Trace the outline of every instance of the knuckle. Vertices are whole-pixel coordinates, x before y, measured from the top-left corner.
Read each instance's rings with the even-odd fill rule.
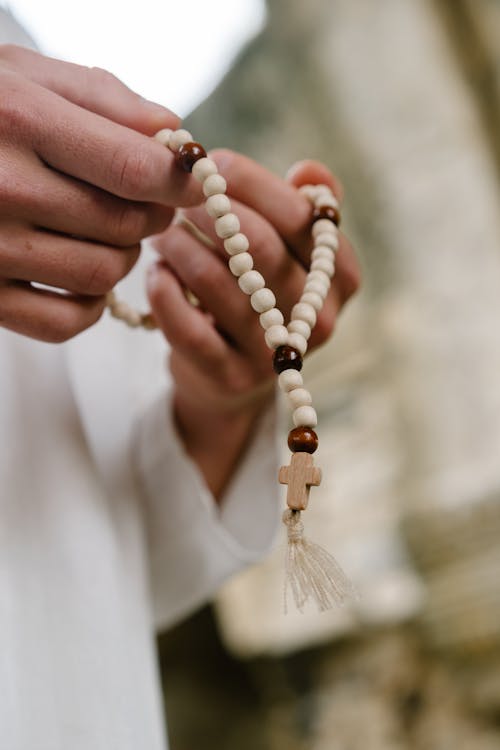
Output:
[[[100,295],[105,294],[111,290],[120,277],[120,275],[117,263],[112,257],[107,256],[99,259],[93,263],[88,274],[84,288],[84,293],[92,295]]]
[[[154,180],[155,160],[150,148],[146,145],[138,147],[132,150],[128,147],[117,147],[111,161],[111,182],[118,194],[124,194],[128,197],[140,200],[147,197],[149,187]]]
[[[49,332],[47,340],[53,343],[63,343],[71,339],[91,326],[98,321],[101,316],[104,309],[104,301],[99,300],[90,306],[84,303],[75,303],[66,310],[63,315],[58,315],[57,319],[53,320],[49,328]]]
[[[88,81],[88,85],[93,88],[98,87],[105,87],[114,86],[119,83],[119,79],[109,71],[103,68],[96,66],[86,67],[85,69]]]
[[[146,209],[137,205],[131,204],[126,204],[116,215],[114,223],[110,223],[111,234],[116,244],[126,246],[135,245],[148,235],[148,228],[149,224]]]

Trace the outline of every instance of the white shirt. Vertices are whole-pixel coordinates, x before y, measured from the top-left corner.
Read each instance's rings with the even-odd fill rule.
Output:
[[[9,750],[162,750],[166,747],[154,642],[155,628],[176,622],[204,601],[230,574],[258,558],[271,546],[279,514],[276,487],[277,457],[274,440],[274,413],[268,415],[230,486],[219,511],[195,467],[183,451],[170,421],[168,376],[165,365],[166,346],[160,333],[132,331],[106,315],[96,326],[64,345],[46,345],[0,329],[0,747]],[[144,273],[140,264],[123,285],[123,293],[137,300]]]

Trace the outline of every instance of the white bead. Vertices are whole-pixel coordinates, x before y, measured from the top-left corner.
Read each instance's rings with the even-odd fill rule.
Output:
[[[329,290],[331,283],[330,278],[324,271],[318,270],[313,270],[308,273],[306,279],[306,284],[310,281],[317,281],[320,283],[325,285]]]
[[[311,406],[306,405],[298,407],[294,410],[292,418],[295,426],[305,426],[313,428],[317,425],[317,415],[315,409]]]
[[[313,203],[318,193],[316,186],[307,184],[309,185],[303,185],[299,187],[299,192],[303,195],[309,200]]]
[[[320,270],[324,272],[327,276],[331,278],[334,273],[334,262],[323,258],[315,260],[311,263],[311,271]]]
[[[283,315],[279,309],[275,307],[261,314],[259,319],[261,325],[264,330],[266,330],[272,326],[282,326],[284,323],[284,319]]]
[[[331,248],[332,250],[337,251],[339,247],[339,237],[337,231],[333,232],[323,232],[319,234],[315,237],[315,246],[325,245]],[[332,224],[333,227],[336,226]]]
[[[300,302],[293,306],[291,313],[291,320],[302,320],[308,324],[311,329],[315,327],[317,317],[315,309],[310,305],[306,303],[300,303]]]
[[[334,253],[331,248],[324,245],[317,245],[313,250],[311,256],[311,262],[320,258],[324,258],[334,263]]]
[[[329,292],[330,285],[318,280],[312,279],[314,280],[307,280],[304,289],[304,293],[312,292],[317,294],[324,300]]]
[[[304,292],[300,298],[300,302],[310,304],[314,308],[317,313],[322,309],[323,305],[323,298],[318,294],[314,292]]]
[[[257,291],[263,289],[265,286],[265,280],[259,272],[255,270],[249,270],[239,277],[238,282],[241,290],[248,295],[253,295]]]
[[[320,219],[315,221],[312,227],[312,236],[315,238],[320,234],[324,232],[332,232],[332,227],[336,226],[328,219]]]
[[[276,299],[274,293],[268,288],[265,287],[258,290],[252,294],[250,300],[252,308],[259,313],[263,313],[274,308],[276,303]]]
[[[170,138],[173,132],[172,129],[164,128],[159,131],[154,135],[154,139],[160,143],[165,146],[169,145]]]
[[[204,180],[202,188],[204,195],[207,197],[218,194],[224,194],[227,189],[227,183],[224,177],[219,174],[215,173],[210,175]]]
[[[170,137],[169,143],[169,147],[172,151],[176,151],[182,146],[189,142],[193,142],[193,138],[191,134],[188,130],[182,129],[178,129],[180,130],[173,131]]]
[[[224,241],[224,245],[226,252],[230,255],[235,255],[239,253],[246,252],[249,247],[249,240],[245,235],[241,233],[237,233]]]
[[[140,325],[141,321],[141,317],[140,313],[123,301],[116,301],[111,307],[111,312],[113,316],[123,321],[131,327],[136,327]]]
[[[281,325],[273,325],[266,330],[265,335],[265,340],[268,347],[272,349],[275,349],[288,343],[288,332],[285,326]]]
[[[302,406],[310,406],[312,403],[312,397],[310,393],[306,388],[299,387],[292,390],[288,392],[288,397],[291,404],[294,409],[296,409]]]
[[[296,388],[301,388],[303,385],[303,379],[301,374],[298,370],[289,368],[280,373],[278,380],[279,386],[283,392],[287,393]]]
[[[302,355],[306,354],[307,348],[307,339],[299,333],[293,332],[289,333],[288,340],[288,345],[292,347],[298,351]]]
[[[238,217],[233,213],[229,213],[215,220],[215,230],[217,235],[222,239],[226,239],[238,233],[240,229],[240,223]]]
[[[326,191],[318,194],[315,201],[315,205],[318,207],[326,206],[331,207],[338,209],[339,208],[339,204],[337,200],[334,196],[330,191],[326,192]]]
[[[308,340],[311,334],[311,328],[306,322],[302,320],[296,319],[297,320],[290,321],[287,326],[289,333],[297,333],[303,336],[306,341]]]
[[[205,207],[208,215],[214,218],[218,218],[228,214],[231,210],[231,204],[229,198],[223,194],[217,194],[209,197],[206,202]]]
[[[236,255],[230,258],[229,263],[229,267],[231,271],[234,275],[238,277],[245,273],[249,272],[253,267],[253,259],[251,255],[247,252],[243,252]]]
[[[209,177],[218,173],[218,168],[216,164],[213,160],[208,157],[203,157],[195,162],[192,169],[192,174],[198,181],[203,182],[209,178]]]

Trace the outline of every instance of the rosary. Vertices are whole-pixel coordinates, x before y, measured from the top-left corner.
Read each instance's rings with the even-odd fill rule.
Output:
[[[328,292],[335,269],[335,255],[339,247],[338,226],[340,222],[339,204],[327,185],[306,185],[299,188],[312,204],[312,235],[314,242],[310,267],[302,295],[291,311],[291,321],[285,327],[283,314],[276,306],[276,296],[266,285],[263,277],[254,267],[248,239],[241,231],[239,219],[231,210],[231,203],[226,194],[227,184],[214,162],[199,143],[195,142],[188,131],[163,129],[154,137],[174,153],[177,165],[202,183],[206,211],[215,221],[215,231],[230,258],[229,267],[243,293],[249,296],[252,308],[258,313],[267,346],[273,351],[273,368],[277,375],[280,388],[286,395],[293,410],[294,427],[288,434],[288,446],[292,454],[290,464],[279,469],[279,482],[287,486],[287,508],[282,516],[288,532],[285,590],[285,611],[287,606],[287,591],[291,590],[296,605],[301,612],[308,599],[314,600],[321,612],[355,594],[352,585],[331,555],[305,537],[301,514],[307,508],[311,486],[318,486],[321,481],[321,470],[314,466],[312,455],[318,447],[318,437],[315,431],[317,416],[310,393],[304,386],[301,373],[303,357],[307,350],[310,335]],[[150,314],[142,315],[120,300],[111,292],[108,298],[108,306],[112,315],[132,327],[155,328]]]

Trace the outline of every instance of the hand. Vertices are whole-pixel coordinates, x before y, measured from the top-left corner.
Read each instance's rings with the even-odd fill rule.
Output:
[[[227,258],[222,242],[215,234],[212,220],[201,206],[186,211],[185,215],[213,240],[215,247],[211,250],[180,225],[172,226],[154,242],[163,261],[152,269],[149,279],[149,294],[155,318],[172,346],[171,369],[175,384],[174,404],[179,428],[188,450],[198,463],[214,493],[220,494],[250,434],[254,423],[273,386],[272,353],[267,349],[258,317],[227,267]],[[240,219],[242,230],[248,237],[255,264],[276,296],[278,305],[286,319],[302,292],[311,250],[310,204],[295,187],[308,183],[328,184],[340,198],[340,188],[334,177],[322,164],[309,161],[298,164],[288,182],[281,180],[247,158],[228,151],[211,153],[228,183],[233,209]],[[342,235],[333,283],[310,340],[311,348],[321,344],[331,335],[339,310],[358,287],[359,271],[353,251],[347,239]],[[184,289],[189,289],[201,302],[200,308],[193,307],[186,299]]]
[[[168,110],[140,98],[109,73],[53,60],[17,46],[0,46],[0,325],[22,334],[50,342],[64,341],[96,322],[104,307],[104,295],[130,270],[138,257],[141,238],[163,230],[173,217],[173,206],[193,204],[202,198],[196,181],[176,168],[170,151],[149,137],[163,127],[177,128],[180,120]],[[64,294],[32,286],[36,282],[63,290]]]

